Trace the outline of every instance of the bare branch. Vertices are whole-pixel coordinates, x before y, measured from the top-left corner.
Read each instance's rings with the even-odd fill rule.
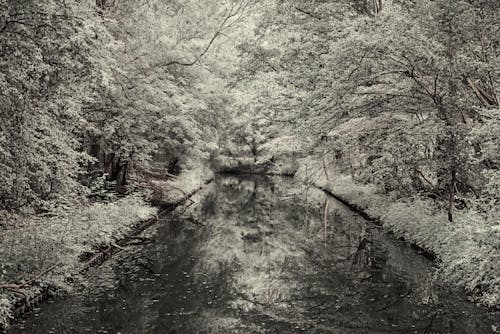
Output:
[[[250,2],[244,1],[236,1],[231,4],[230,8],[225,10],[225,16],[218,28],[214,34],[200,54],[196,58],[191,61],[174,60],[160,65],[166,67],[175,65],[184,66],[192,66],[199,62],[201,58],[206,55],[217,38],[222,35],[225,30],[232,27],[237,23],[243,18],[244,11],[248,6]]]

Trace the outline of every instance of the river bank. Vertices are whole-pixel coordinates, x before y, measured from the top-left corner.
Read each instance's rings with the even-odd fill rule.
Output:
[[[216,180],[193,197],[195,203],[164,216],[163,222],[144,232],[150,242],[115,255],[114,260],[88,272],[89,288],[64,298],[58,298],[31,317],[13,327],[9,334],[44,333],[98,333],[267,334],[334,334],[412,333],[469,334],[496,333],[498,314],[468,301],[460,289],[452,289],[435,278],[436,269],[432,262],[418,255],[403,242],[397,240],[322,192],[291,178],[243,176],[217,176]]]
[[[274,165],[263,171],[247,167],[243,168],[243,174],[255,171],[257,175],[270,173],[294,176],[306,184],[319,188],[359,213],[366,219],[378,225],[415,248],[417,252],[438,264],[440,277],[450,284],[463,288],[476,301],[490,307],[498,309],[500,305],[500,270],[498,266],[500,259],[500,221],[485,221],[481,215],[471,210],[458,210],[453,224],[448,221],[446,211],[437,207],[431,200],[417,197],[404,200],[378,190],[375,186],[365,185],[355,182],[352,177],[341,173],[331,166],[328,180],[321,164],[304,159],[298,164],[283,164],[279,166]],[[238,174],[237,163],[233,162],[230,168],[222,168],[223,171],[229,170],[234,174]],[[296,165],[302,165],[297,171]]]
[[[389,232],[393,233],[395,237],[403,239],[408,243],[417,247],[431,258],[435,257],[435,261],[439,268],[439,277],[452,284],[463,288],[477,301],[490,307],[498,309],[500,302],[500,272],[498,266],[500,255],[498,251],[500,247],[500,221],[484,221],[477,213],[465,210],[457,211],[455,222],[449,223],[445,210],[437,208],[435,204],[430,201],[421,198],[409,199],[405,201],[396,199],[389,194],[385,194],[379,191],[373,186],[356,183],[350,176],[335,173],[327,180],[323,170],[318,169],[313,173],[311,169],[307,175],[303,170],[299,172],[298,178],[307,183],[324,190],[361,212],[369,219],[381,225]]]
[[[83,281],[82,275],[90,266],[98,265],[115,251],[123,249],[125,243],[119,242],[126,238],[135,237],[146,227],[154,223],[160,210],[168,210],[186,200],[209,179],[210,175],[203,176],[199,171],[191,171],[171,180],[162,179],[152,180],[140,185],[140,191],[136,191],[124,197],[118,197],[105,201],[84,200],[49,215],[4,217],[2,221],[3,230],[0,240],[0,306],[0,327],[7,327],[14,318],[34,308],[42,299],[52,294],[71,293],[74,287]],[[136,241],[140,242],[140,236]]]

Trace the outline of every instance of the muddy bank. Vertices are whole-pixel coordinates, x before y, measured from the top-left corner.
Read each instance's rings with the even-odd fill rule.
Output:
[[[393,239],[378,227],[371,224],[342,204],[331,199],[319,190],[309,189],[289,179],[266,179],[247,177],[222,177],[193,197],[194,204],[181,208],[146,233],[149,243],[116,255],[116,260],[89,271],[92,287],[75,296],[56,301],[25,322],[12,329],[11,333],[107,333],[284,333],[489,333],[493,334],[499,314],[466,301],[463,291],[448,288],[435,279],[435,268],[432,262],[418,255],[403,243]]]

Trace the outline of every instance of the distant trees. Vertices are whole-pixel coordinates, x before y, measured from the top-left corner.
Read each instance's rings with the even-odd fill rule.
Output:
[[[249,155],[253,157],[254,163],[257,163],[257,160],[261,152],[261,146],[265,143],[267,139],[262,130],[262,122],[258,122],[258,120],[252,119],[246,119],[240,115],[239,119],[235,120],[227,130],[230,134],[228,140],[237,145],[242,152],[229,152],[237,157],[242,156]]]

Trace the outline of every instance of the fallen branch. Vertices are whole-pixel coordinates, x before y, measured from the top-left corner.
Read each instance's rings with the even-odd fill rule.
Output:
[[[111,246],[116,248],[122,251],[125,250],[126,250],[126,249],[120,246],[115,243],[111,243]]]
[[[38,279],[42,276],[46,274],[54,269],[58,266],[61,265],[61,262],[58,262],[45,270],[41,272],[34,277],[27,281],[21,284],[4,284],[0,285],[0,289],[2,289],[17,290],[27,286],[31,285]]]
[[[144,244],[148,243],[152,243],[156,241],[155,240],[151,238],[136,236],[132,236],[127,238],[127,242],[123,245],[128,246],[135,246]]]
[[[0,289],[7,289],[11,290],[12,289],[16,289],[16,290],[21,288],[21,285],[15,284],[1,284],[0,287]]]

